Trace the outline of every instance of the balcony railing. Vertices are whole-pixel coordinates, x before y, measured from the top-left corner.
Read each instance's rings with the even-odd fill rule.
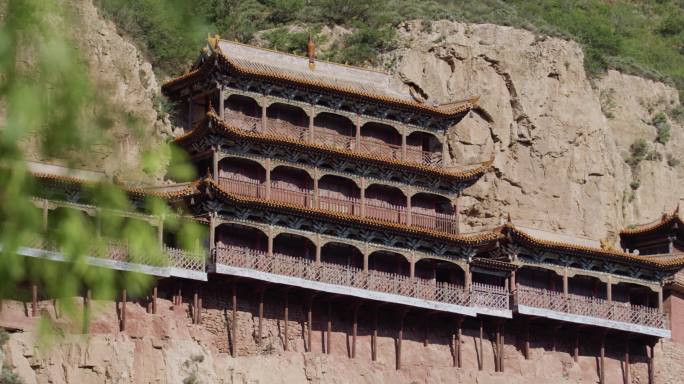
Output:
[[[407,224],[407,216],[406,207],[374,200],[365,200],[365,212],[362,216],[362,202],[357,198],[343,198],[324,196],[318,196],[318,208],[329,211],[347,214],[362,217],[367,217],[394,223]],[[458,233],[458,223],[453,215],[435,212],[411,212],[411,226],[438,230],[449,233]],[[282,202],[308,208],[316,208],[316,197],[312,190],[295,190],[280,186],[273,182],[270,189],[270,200]],[[264,199],[268,198],[265,184],[255,180],[239,180],[226,177],[219,177],[219,185],[227,192],[248,197]]]
[[[592,317],[662,329],[668,329],[667,316],[656,308],[635,305],[631,305],[627,303],[609,302],[603,299],[572,294],[565,295],[561,292],[552,291],[544,289],[527,287],[519,285],[516,292],[516,304],[571,314]]]
[[[434,167],[442,167],[443,160],[440,152],[423,151],[414,147],[407,147],[404,152],[401,145],[390,144],[374,138],[362,137],[358,140],[358,145],[355,137],[336,133],[330,130],[314,127],[313,143],[319,144],[360,153],[370,153],[396,160],[402,160]],[[312,142],[309,128],[294,124],[284,120],[271,118],[265,118],[265,128],[260,117],[255,117],[233,112],[226,111],[224,119],[237,128],[252,132],[266,133],[308,142]]]
[[[265,251],[233,246],[216,247],[213,252],[213,259],[215,263],[229,266],[256,270],[274,274],[293,277],[318,282],[362,289],[464,306],[475,306],[503,310],[509,310],[508,294],[505,290],[483,285],[475,288],[470,292],[457,285],[414,278],[396,274],[374,271],[365,271],[361,269],[348,266],[322,262],[318,264],[311,260],[279,254],[269,256]]]

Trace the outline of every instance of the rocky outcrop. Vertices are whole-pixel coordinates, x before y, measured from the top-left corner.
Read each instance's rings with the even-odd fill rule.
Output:
[[[465,326],[462,340],[463,368],[453,368],[450,343],[449,322],[437,317],[430,317],[427,347],[423,343],[425,335],[424,316],[408,317],[402,347],[402,370],[395,370],[396,320],[389,311],[381,312],[378,359],[371,362],[369,322],[360,312],[356,359],[349,358],[351,329],[347,306],[335,306],[333,314],[331,354],[324,354],[321,347],[326,318],[323,302],[314,309],[313,351],[305,352],[303,333],[305,317],[299,302],[291,302],[288,339],[290,351],[284,351],[282,301],[278,294],[267,300],[261,346],[257,346],[256,304],[254,298],[238,301],[237,357],[231,357],[227,349],[232,327],[230,309],[223,301],[209,298],[200,325],[191,325],[188,305],[174,306],[167,300],[158,300],[158,314],[147,314],[144,304],[127,303],[127,331],[118,333],[116,309],[113,302],[94,301],[90,335],[55,335],[50,348],[39,347],[33,327],[36,319],[29,319],[21,303],[5,301],[0,318],[0,325],[15,328],[4,348],[6,366],[18,374],[26,384],[43,383],[235,383],[451,383],[532,384],[547,382],[574,384],[597,382],[598,343],[588,335],[582,338],[579,361],[574,363],[569,342],[560,332],[554,348],[547,329],[538,328],[533,335],[530,361],[523,358],[515,325],[506,326],[504,355],[505,373],[494,373],[493,343],[489,331],[485,333],[482,371],[477,368],[477,330],[474,323]],[[681,358],[684,354],[684,345],[664,341],[656,346],[656,379],[659,384],[679,383],[682,373]],[[623,383],[622,341],[616,339],[607,344],[606,383]],[[632,350],[630,376],[633,383],[647,383],[646,361],[642,350]],[[40,302],[41,314],[54,318],[53,301]],[[76,325],[57,318],[61,329],[78,329]]]
[[[576,235],[597,238],[614,238],[617,231],[627,224],[654,220],[665,210],[671,211],[684,196],[684,168],[680,165],[668,165],[667,154],[679,155],[684,147],[684,130],[671,118],[672,136],[665,145],[655,143],[656,128],[650,123],[657,112],[667,112],[679,104],[677,90],[663,84],[611,71],[599,79],[590,79],[584,71],[582,49],[577,43],[536,35],[527,31],[487,24],[478,25],[441,21],[428,24],[417,21],[405,23],[399,30],[402,48],[385,56],[385,62],[396,62],[397,75],[434,101],[441,103],[478,95],[484,113],[472,113],[451,130],[449,144],[456,164],[467,164],[496,155],[495,171],[464,193],[461,208],[462,228],[474,230],[499,224],[500,219],[510,213],[516,224],[561,231]],[[631,143],[644,138],[652,150],[660,154],[632,169],[625,162]]]

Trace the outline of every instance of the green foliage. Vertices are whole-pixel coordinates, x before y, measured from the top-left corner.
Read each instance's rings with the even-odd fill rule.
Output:
[[[681,162],[680,160],[676,158],[673,154],[667,154],[667,162],[668,166],[673,167],[674,167],[678,166]]]
[[[679,123],[684,125],[684,104],[681,104],[671,109],[669,113],[671,117]]]
[[[651,123],[655,126],[657,133],[656,141],[662,144],[666,144],[669,140],[671,133],[671,127],[664,112],[659,112],[661,113],[656,114]]]
[[[287,27],[272,29],[261,36],[268,42],[268,48],[274,49],[279,51],[288,52],[295,54],[302,55],[306,54],[306,46],[309,35],[307,31],[288,31]]]
[[[634,181],[630,182],[630,188],[635,191],[640,187],[640,181],[638,180],[632,180]]]
[[[643,139],[638,139],[630,145],[629,152],[629,156],[624,161],[634,170],[646,157],[648,153],[648,143]]]

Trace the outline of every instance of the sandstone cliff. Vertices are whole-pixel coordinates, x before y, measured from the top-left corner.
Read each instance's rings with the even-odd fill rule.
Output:
[[[495,171],[466,191],[460,209],[464,229],[497,225],[509,212],[517,224],[562,231],[574,235],[602,238],[613,235],[626,224],[649,221],[659,217],[664,210],[671,211],[684,196],[684,167],[668,165],[667,155],[680,156],[684,147],[684,132],[681,125],[671,119],[672,137],[665,145],[655,143],[656,131],[651,122],[658,112],[667,112],[679,105],[677,90],[663,84],[611,71],[601,79],[590,79],[584,71],[582,48],[576,43],[537,35],[523,30],[493,25],[477,25],[441,21],[431,23],[409,22],[400,27],[402,47],[386,56],[385,61],[395,66],[398,77],[439,103],[478,95],[485,114],[473,113],[451,131],[450,146],[456,164],[473,162],[496,154]],[[643,162],[633,171],[625,162],[631,143],[643,138],[662,158]],[[634,191],[632,181],[639,180],[639,187]]]

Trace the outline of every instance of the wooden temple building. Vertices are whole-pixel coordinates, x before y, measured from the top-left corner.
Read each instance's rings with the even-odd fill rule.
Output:
[[[628,378],[630,353],[645,355],[649,362],[649,377],[653,381],[653,346],[661,337],[684,341],[684,227],[678,211],[651,224],[625,229],[614,247],[595,241],[515,225],[510,218],[497,228],[476,233],[462,233],[459,227],[459,195],[493,166],[488,154],[481,164],[465,166],[449,155],[446,132],[470,113],[480,113],[477,97],[438,106],[393,86],[393,78],[385,73],[316,60],[312,43],[305,58],[213,38],[190,72],[163,85],[162,90],[174,102],[185,132],[174,141],[188,153],[202,178],[194,182],[158,188],[127,190],[132,200],[140,200],[149,194],[158,196],[208,227],[208,253],[198,260],[171,246],[162,219],[131,211],[120,214],[146,221],[159,231],[159,245],[168,252],[168,263],[147,266],[144,260],[127,261],[125,249],[117,248],[104,257],[89,258],[94,265],[156,275],[153,297],[164,294],[176,301],[191,300],[193,322],[202,322],[201,286],[213,280],[226,281],[225,295],[230,296],[234,328],[237,295],[263,296],[264,289],[284,291],[283,316],[288,333],[288,296],[306,303],[305,342],[311,352],[312,311],[330,311],[337,301],[345,303],[353,322],[351,357],[355,357],[358,312],[376,313],[370,344],[377,343],[377,311],[394,311],[397,321],[396,368],[400,370],[404,317],[409,313],[438,313],[430,319],[454,325],[453,365],[461,366],[460,339],[463,327],[479,329],[481,349],[483,333],[495,334],[495,371],[503,371],[504,328],[517,330],[520,354],[529,357],[530,327],[541,326],[571,335],[574,347],[570,350],[576,360],[582,343],[589,339],[598,343],[599,377],[604,382],[603,359],[607,342],[623,344]],[[51,215],[58,209],[81,209],[91,216],[98,214],[80,192],[88,175],[74,176],[43,169],[33,171],[51,193],[35,197],[49,228]],[[23,255],[59,259],[59,252],[46,251],[38,245],[21,249]],[[236,338],[232,338],[230,352],[236,354]],[[263,317],[263,302],[259,305],[259,321]]]

